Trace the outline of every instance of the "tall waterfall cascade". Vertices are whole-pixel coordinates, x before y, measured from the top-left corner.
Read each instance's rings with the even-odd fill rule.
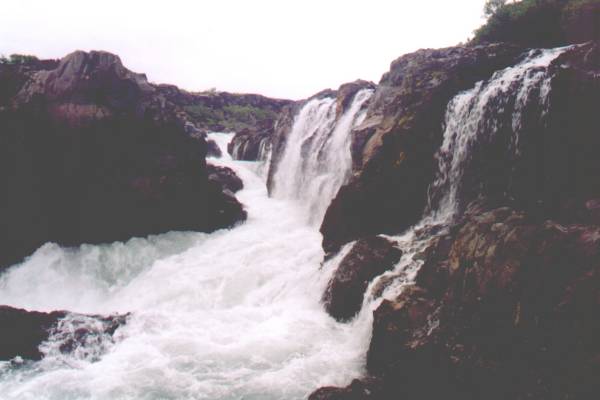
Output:
[[[286,143],[284,153],[276,168],[273,193],[276,198],[296,201],[305,207],[309,222],[313,225],[320,224],[327,208],[339,189],[347,180],[351,172],[352,162],[350,150],[352,128],[361,123],[367,112],[361,108],[373,93],[373,89],[364,89],[356,92],[350,107],[336,120],[336,102],[335,98],[314,99],[307,102],[297,115]]]

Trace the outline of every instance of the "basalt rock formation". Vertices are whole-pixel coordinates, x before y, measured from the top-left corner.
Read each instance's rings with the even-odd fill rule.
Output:
[[[246,217],[242,207],[232,195],[223,191],[220,185],[208,179],[205,159],[206,143],[202,132],[196,128],[182,109],[170,101],[142,75],[127,70],[117,56],[103,52],[78,52],[66,56],[59,64],[44,65],[36,71],[15,70],[14,66],[0,65],[0,79],[20,87],[1,94],[0,102],[0,182],[4,189],[0,204],[0,240],[3,244],[0,254],[0,266],[6,266],[17,262],[48,240],[67,245],[108,242],[176,230],[208,231],[230,226]]]

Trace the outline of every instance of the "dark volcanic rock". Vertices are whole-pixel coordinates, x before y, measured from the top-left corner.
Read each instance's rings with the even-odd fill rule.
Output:
[[[216,166],[209,164],[207,166],[208,173],[208,177],[209,181],[217,183],[223,187],[223,189],[227,190],[233,193],[237,192],[243,188],[243,183],[241,179],[237,176],[233,170],[227,167]]]
[[[597,375],[600,371],[600,344],[597,339],[600,334],[600,227],[585,225],[562,225],[552,221],[542,221],[505,207],[487,211],[475,207],[470,209],[461,222],[430,251],[414,286],[409,287],[394,301],[385,300],[374,313],[373,334],[367,358],[367,369],[370,376],[376,378],[377,399],[409,398],[419,400],[442,398],[454,400],[555,399],[596,399],[600,391]],[[354,399],[353,390],[328,388],[316,393],[335,393],[332,399]]]
[[[477,81],[488,78],[494,71],[514,64],[522,50],[511,45],[494,45],[469,47],[463,46],[437,50],[422,50],[401,57],[392,63],[390,71],[383,76],[370,103],[366,119],[353,133],[352,151],[355,174],[349,183],[342,187],[326,213],[321,229],[324,249],[329,253],[335,251],[344,243],[358,238],[380,233],[396,233],[415,223],[421,216],[426,205],[427,189],[433,178],[436,167],[434,155],[442,140],[442,125],[447,104],[454,95],[473,86]]]
[[[365,292],[370,281],[393,267],[400,259],[402,253],[393,243],[386,239],[378,236],[361,239],[355,243],[349,253],[343,258],[329,283],[323,298],[323,302],[328,313],[338,320],[345,321],[355,316],[360,310]]]
[[[215,141],[211,140],[207,140],[207,157],[214,157],[218,158],[222,157],[222,153],[219,147]]]
[[[317,390],[309,396],[308,400],[373,400],[380,399],[383,394],[382,389],[382,382],[373,378],[366,378],[361,380],[357,379],[353,380],[351,384],[345,388],[331,387],[324,387]]]
[[[42,312],[30,312],[5,306],[0,306],[0,324],[2,327],[0,330],[0,360],[9,360],[17,356],[27,359],[38,360],[43,356],[39,349],[39,345],[48,338],[50,329],[55,325],[60,318],[65,318],[66,312],[40,313]]]
[[[0,267],[17,262],[47,241],[68,245],[126,240],[133,236],[142,236],[175,230],[209,231],[229,226],[246,217],[242,207],[233,197],[222,192],[220,185],[209,181],[205,163],[206,141],[189,122],[184,111],[165,99],[141,74],[136,74],[123,67],[118,57],[104,52],[76,52],[64,58],[56,69],[38,71],[29,78],[7,107],[0,108],[0,182],[4,190],[0,203],[0,244]]]
[[[42,358],[44,354],[40,351],[40,345],[51,337],[58,341],[58,351],[65,353],[71,352],[77,348],[90,344],[96,343],[101,335],[112,336],[119,327],[126,323],[127,315],[105,317],[101,316],[85,316],[59,311],[48,313],[29,311],[0,305],[0,360],[5,361],[10,360],[18,356],[25,359],[38,360]],[[90,325],[85,323],[93,320],[94,323]],[[61,325],[68,324],[68,329]]]
[[[270,126],[259,130],[252,130],[247,128],[237,132],[231,141],[228,145],[228,151],[234,160],[257,161],[261,160],[265,157],[267,148],[271,146],[271,140],[274,130],[274,126]]]
[[[336,101],[337,105],[336,110],[336,115],[341,116],[350,106],[357,92],[363,89],[375,89],[376,85],[372,82],[361,80],[356,80],[356,81],[343,84],[338,88],[336,95]]]

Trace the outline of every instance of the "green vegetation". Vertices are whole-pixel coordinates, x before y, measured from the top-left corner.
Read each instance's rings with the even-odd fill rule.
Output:
[[[247,105],[227,105],[220,108],[214,108],[204,105],[190,105],[183,108],[189,115],[201,125],[210,126],[218,125],[222,126],[225,130],[236,131],[262,124],[264,122],[273,121],[276,117],[276,113],[270,110],[267,110]]]
[[[19,64],[27,64],[33,62],[38,61],[38,58],[34,56],[30,55],[13,54],[8,57],[8,58],[4,56],[5,55],[0,56],[0,64],[16,65]]]
[[[477,44],[487,42],[507,42],[534,47],[549,47],[600,39],[600,0],[523,0],[511,2],[504,0],[487,0],[484,9],[484,13],[488,18],[487,22],[476,31],[472,43]]]

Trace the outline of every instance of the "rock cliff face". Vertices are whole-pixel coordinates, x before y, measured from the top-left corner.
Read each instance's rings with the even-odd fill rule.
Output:
[[[508,163],[506,142],[483,138],[483,146],[469,157],[470,169],[466,174],[458,201],[465,204],[449,228],[438,235],[418,258],[424,261],[415,281],[396,297],[383,300],[374,313],[373,334],[367,358],[367,376],[344,388],[322,388],[312,394],[311,399],[484,399],[596,399],[600,390],[597,376],[600,371],[599,318],[600,221],[598,215],[597,149],[600,120],[596,110],[600,94],[600,44],[588,43],[567,49],[549,65],[547,85],[523,93],[532,98],[548,93],[547,107],[541,116],[527,97],[521,99],[525,104],[519,125],[518,156]],[[351,212],[369,203],[384,207],[383,199],[390,199],[388,186],[399,184],[397,195],[401,205],[414,204],[415,215],[392,220],[386,227],[397,232],[424,212],[427,189],[434,177],[415,169],[410,177],[389,173],[393,159],[400,171],[416,161],[409,151],[439,142],[439,130],[401,130],[406,135],[418,135],[405,143],[391,127],[404,126],[404,117],[411,121],[408,126],[423,127],[422,117],[439,114],[418,108],[423,114],[412,114],[413,108],[400,108],[396,103],[375,120],[367,119],[359,131],[367,135],[357,160],[355,179],[338,194],[324,223],[325,244],[332,250],[347,239],[344,221],[331,219],[342,209],[360,238],[382,228],[381,223],[360,225]],[[434,99],[436,85],[427,86],[416,94],[403,93],[411,99]],[[363,219],[378,218],[379,208],[366,210]],[[428,147],[419,160],[430,164],[433,154]],[[512,49],[494,45],[476,51],[505,48],[517,60]],[[419,63],[433,63],[435,51]],[[444,54],[462,53],[465,49],[443,50]],[[409,191],[421,188],[424,192],[401,193],[401,187]],[[390,80],[397,63],[382,81]],[[458,63],[446,63],[450,71]],[[481,134],[492,127],[483,124]],[[378,105],[376,95],[370,110]],[[408,75],[417,83],[420,76]],[[530,78],[541,72],[533,69]],[[514,128],[513,114],[508,125]]]
[[[175,230],[193,230],[208,231],[232,225],[246,217],[242,207],[231,194],[225,193],[220,185],[209,179],[205,163],[206,143],[202,132],[195,128],[184,111],[169,100],[141,74],[136,74],[126,69],[117,56],[103,52],[75,52],[62,59],[58,65],[50,65],[36,72],[7,70],[13,66],[0,66],[0,78],[12,83],[23,83],[20,89],[14,88],[0,99],[0,181],[4,190],[0,203],[0,241],[4,244],[0,254],[0,267],[17,262],[48,240],[67,245],[107,242]]]
[[[600,367],[598,363],[600,348],[596,339],[600,331],[597,313],[599,307],[600,227],[587,225],[562,225],[552,221],[540,221],[506,207],[489,210],[473,207],[450,233],[440,238],[429,251],[415,283],[394,300],[385,300],[374,313],[373,336],[367,359],[367,368],[372,377],[344,389],[324,388],[312,398],[333,399],[335,393],[344,393],[343,399],[353,398],[472,399],[595,399],[600,389],[596,376]],[[378,395],[372,398],[364,394],[364,388]]]
[[[473,86],[477,81],[488,78],[494,71],[514,64],[522,51],[514,46],[504,45],[489,45],[473,47],[456,47],[438,50],[423,50],[401,57],[392,63],[390,71],[383,76],[370,103],[365,121],[354,131],[352,148],[355,173],[350,182],[341,189],[329,208],[321,227],[324,248],[328,253],[337,250],[343,243],[365,236],[381,233],[397,233],[418,221],[426,204],[428,185],[432,182],[436,164],[434,155],[442,141],[442,126],[446,107],[451,98],[459,92]]]

